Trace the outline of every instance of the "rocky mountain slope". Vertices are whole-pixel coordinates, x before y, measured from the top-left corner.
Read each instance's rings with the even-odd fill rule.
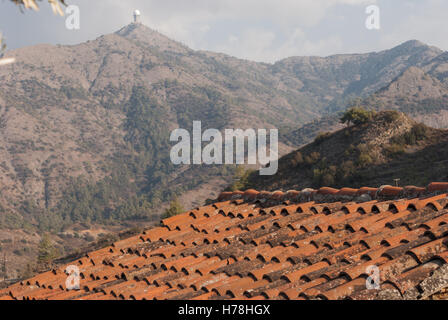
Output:
[[[414,121],[404,114],[397,111],[381,111],[374,115],[372,119],[366,123],[347,127],[336,132],[320,135],[311,143],[279,159],[279,171],[277,175],[270,177],[261,177],[255,172],[246,179],[243,189],[253,188],[259,190],[299,190],[309,187],[317,187],[327,186],[339,188],[349,186],[353,187],[391,185],[395,184],[395,179],[400,179],[400,185],[424,185],[432,181],[444,180],[448,179],[448,148],[448,130],[436,129]]]
[[[327,57],[295,57],[282,60],[272,65],[237,59],[223,54],[192,50],[140,24],[131,24],[114,33],[74,46],[41,45],[12,51],[18,63],[0,69],[0,121],[2,153],[0,163],[1,202],[4,212],[12,213],[41,210],[30,222],[42,225],[41,217],[50,211],[63,212],[66,221],[138,218],[147,215],[147,208],[156,206],[175,195],[180,196],[191,190],[183,200],[187,207],[198,203],[217,192],[232,177],[232,169],[201,167],[173,168],[168,159],[170,145],[167,139],[170,130],[178,127],[190,129],[193,120],[202,120],[204,128],[276,128],[293,130],[332,111],[340,109],[354,96],[367,96],[389,85],[392,80],[425,67],[440,78],[444,76],[445,54],[440,50],[415,41],[410,41],[389,50],[374,53],[339,55]],[[300,130],[294,134],[298,140],[288,134],[282,135],[281,153],[285,153],[306,140],[299,141],[303,135]],[[444,95],[443,78],[433,85],[441,86],[436,98]],[[428,86],[422,90],[432,92],[435,86]],[[416,81],[412,76],[404,82]],[[186,187],[184,180],[191,181]]]
[[[279,128],[281,132],[280,154],[285,154],[310,141],[320,132],[333,131],[341,127],[333,114],[341,111],[356,97],[373,105],[377,101],[420,117],[427,122],[438,121],[447,109],[445,103],[448,72],[448,55],[440,50],[416,41],[410,41],[389,50],[374,53],[338,55],[327,57],[291,57],[273,64],[257,63],[207,51],[195,51],[141,24],[131,24],[118,31],[78,45],[66,46],[40,45],[11,51],[5,56],[15,56],[17,63],[0,67],[0,214],[1,242],[12,243],[10,255],[16,249],[15,230],[30,234],[26,252],[14,253],[14,262],[23,266],[26,257],[33,256],[41,232],[59,233],[58,244],[68,253],[71,246],[80,246],[79,232],[89,230],[92,236],[157,219],[169,200],[176,196],[188,208],[202,204],[205,199],[214,197],[234,179],[235,166],[173,166],[169,159],[171,129],[180,128],[191,130],[193,120],[201,120],[203,129],[210,128]],[[403,97],[417,97],[411,107],[400,102]],[[315,183],[313,179],[304,178],[302,184]],[[285,171],[281,167],[278,181],[284,178]],[[328,173],[316,172],[317,177],[329,177]],[[281,187],[275,180],[269,188]],[[72,242],[65,240],[66,235],[71,236]]]
[[[386,51],[363,54],[351,54],[326,57],[291,57],[273,64],[257,63],[207,51],[195,51],[140,24],[131,24],[114,33],[78,45],[66,46],[41,45],[10,51],[6,56],[15,56],[17,63],[0,68],[0,224],[5,229],[25,229],[56,232],[64,232],[76,223],[108,225],[132,221],[157,219],[169,200],[177,196],[186,208],[198,205],[208,198],[214,198],[233,178],[235,166],[173,166],[169,160],[169,132],[175,128],[191,129],[193,120],[201,120],[203,128],[279,128],[281,132],[280,154],[285,154],[313,139],[317,133],[339,129],[340,125],[331,114],[343,110],[354,97],[364,99],[383,98],[383,104],[402,109],[401,97],[417,96],[420,101],[435,101],[439,103],[437,114],[446,112],[447,54],[417,41],[410,41]],[[441,118],[425,103],[420,103],[404,110],[430,121]]]
[[[404,72],[385,87],[369,97],[363,100],[360,104],[377,110],[394,109],[404,112],[410,115],[415,119],[433,127],[444,128],[448,128],[448,86],[444,77],[436,77],[434,73],[425,71],[429,69],[427,66],[423,68],[411,67]]]
[[[349,107],[360,106],[376,111],[387,110],[395,110],[406,113],[415,120],[436,128],[448,128],[448,55],[433,47],[428,47],[418,41],[409,41],[388,51],[371,54],[370,61],[365,63],[374,68],[365,74],[356,73],[358,78],[363,80],[352,83],[340,98],[334,99],[327,107],[328,113],[322,117],[300,127],[286,131],[285,138],[292,145],[303,145],[312,141],[319,133],[336,131],[342,127],[339,121],[340,113]],[[383,69],[381,59],[391,59],[392,63]],[[377,73],[381,75],[377,78],[371,76]],[[348,75],[352,71],[346,70]]]
[[[75,46],[55,46],[43,45],[16,50],[8,54],[16,56],[17,64],[0,69],[0,100],[1,146],[3,150],[0,161],[1,202],[5,212],[15,212],[28,203],[39,209],[68,208],[61,201],[74,199],[63,199],[61,192],[70,187],[77,186],[69,195],[78,192],[81,187],[89,187],[97,193],[116,193],[103,198],[103,202],[112,202],[111,209],[115,211],[121,200],[139,195],[143,189],[148,193],[157,186],[162,190],[177,178],[180,172],[185,176],[197,176],[197,168],[176,170],[169,165],[169,131],[178,127],[190,129],[193,120],[202,120],[204,127],[216,128],[231,127],[272,127],[291,120],[291,115],[296,113],[283,94],[271,90],[275,77],[266,78],[267,65],[251,63],[212,53],[195,52],[142,25],[132,24],[115,33]],[[102,186],[90,185],[116,174],[113,181],[123,180],[117,190],[103,190]],[[208,189],[217,192],[232,172],[221,177],[213,171],[216,181]],[[170,195],[157,193],[151,200],[166,200]],[[74,185],[70,179],[84,176],[86,181]],[[71,219],[85,219],[82,213],[73,212]],[[206,169],[204,181],[192,182],[191,189],[201,185],[206,180]],[[84,199],[86,207],[96,206],[90,199]],[[139,198],[130,205],[143,207]],[[91,190],[86,190],[84,198],[90,198]],[[81,207],[68,211],[86,211]],[[192,197],[187,206],[196,200]]]
[[[193,120],[202,120],[203,126],[221,129],[228,127],[245,128],[296,127],[320,116],[328,106],[352,94],[367,94],[388,81],[411,65],[421,65],[441,54],[440,50],[412,41],[385,52],[359,55],[342,55],[325,58],[289,58],[272,65],[241,60],[217,53],[194,51],[140,24],[131,24],[112,34],[76,46],[59,46],[41,45],[9,52],[16,57],[17,63],[0,70],[0,106],[2,133],[0,144],[3,149],[0,176],[2,186],[1,201],[6,210],[14,211],[30,203],[40,209],[63,208],[75,220],[84,219],[92,214],[81,214],[82,208],[64,205],[61,192],[71,186],[70,179],[84,176],[86,181],[75,185],[79,189],[106,178],[125,162],[126,172],[113,179],[130,181],[129,192],[105,197],[102,202],[112,202],[110,210],[115,211],[124,199],[139,195],[142,190],[153,195],[148,199],[151,203],[168,199],[172,191],[153,193],[154,189],[163,190],[173,185],[182,185],[182,178],[196,176],[198,171],[207,176],[210,169],[184,168],[177,170],[167,163],[169,145],[166,138],[170,130],[177,127],[190,128]],[[90,199],[84,199],[87,207],[99,207],[94,213],[94,220],[103,219],[105,214],[96,212],[107,207],[104,203],[96,204]],[[216,179],[216,170],[212,170],[215,182],[206,189],[217,191],[230,175],[226,173]],[[210,179],[194,180],[187,190],[199,188]],[[94,192],[113,193],[95,185]],[[189,205],[207,196],[202,194],[200,198],[185,202]],[[135,121],[144,117],[153,121]],[[132,205],[142,207],[136,199]],[[115,212],[113,216],[117,218],[123,214]],[[285,146],[281,150],[286,152],[291,149]],[[151,105],[150,110],[142,110]]]

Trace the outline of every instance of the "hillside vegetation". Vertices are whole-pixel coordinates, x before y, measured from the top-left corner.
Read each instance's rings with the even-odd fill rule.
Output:
[[[425,185],[429,182],[448,179],[448,131],[432,128],[414,121],[404,114],[397,111],[384,111],[372,114],[371,118],[362,123],[354,124],[336,132],[318,135],[313,142],[279,159],[279,174],[269,177],[261,177],[255,171],[246,179],[242,189],[255,188],[259,190],[286,190],[293,189],[300,190],[307,187],[319,188],[323,186],[338,187],[345,187],[378,186],[388,184],[394,184],[394,179],[400,179],[400,185]]]
[[[420,121],[442,128],[447,126],[447,53],[414,40],[384,51],[362,54],[348,54],[325,57],[290,57],[272,64],[252,62],[213,52],[194,50],[140,24],[129,24],[116,32],[76,45],[39,45],[6,52],[6,57],[15,56],[16,63],[0,67],[0,246],[13,266],[23,266],[25,261],[36,258],[38,244],[43,234],[50,233],[59,251],[67,253],[108,233],[157,222],[175,198],[185,210],[200,205],[233,182],[234,189],[250,183],[262,185],[260,178],[235,166],[173,166],[169,160],[170,147],[169,134],[175,127],[191,130],[193,121],[202,121],[202,128],[280,129],[279,153],[284,155],[312,141],[319,135],[312,147],[306,147],[291,160],[294,173],[290,176],[291,163],[281,163],[279,174],[266,180],[263,188],[346,184],[354,186],[370,181],[389,180],[392,174],[386,170],[397,170],[406,159],[418,170],[421,160],[414,160],[431,141],[441,139],[441,132],[428,129],[424,138],[407,145],[400,140],[412,127],[411,121],[403,130],[396,129],[396,140],[372,141],[389,145],[383,149],[367,147],[369,139],[359,141],[363,126],[343,130],[335,144],[326,142],[333,136],[329,132],[343,128],[338,119],[348,106],[367,105],[371,110],[394,109],[409,113]],[[444,165],[443,160],[433,168],[439,175]],[[407,174],[395,171],[405,182]]]
[[[431,76],[436,76],[436,69],[445,62],[442,51],[413,40],[394,48],[376,53],[319,57],[291,57],[272,64],[250,62],[214,52],[195,51],[140,24],[131,24],[114,33],[75,46],[58,46],[42,45],[11,51],[18,63],[0,69],[0,149],[0,200],[2,216],[0,227],[10,229],[27,227],[42,232],[61,232],[74,223],[120,224],[125,221],[156,220],[173,198],[177,197],[184,207],[189,208],[217,195],[235,176],[235,166],[173,166],[169,160],[169,132],[177,127],[191,130],[193,120],[201,120],[203,128],[264,128],[279,128],[281,133],[280,153],[285,154],[313,139],[319,133],[340,128],[332,113],[341,111],[353,97],[365,97],[374,94],[412,68],[426,69],[431,65]],[[439,71],[437,83],[444,84],[445,75]],[[423,91],[429,90],[435,86],[424,86]],[[420,111],[429,109],[422,106]]]

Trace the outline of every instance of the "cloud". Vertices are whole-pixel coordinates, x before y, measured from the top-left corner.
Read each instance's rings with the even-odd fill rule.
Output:
[[[444,31],[448,29],[448,21],[446,18],[448,10],[448,2],[444,0],[427,0],[425,1],[406,1],[407,5],[399,7],[397,5],[388,7],[388,11],[383,10],[383,20],[385,20],[387,29],[380,41],[382,47],[388,47],[401,42],[412,39],[420,40],[428,44],[438,46],[444,49],[448,49],[448,39]]]
[[[248,28],[243,31],[240,35],[231,35],[221,44],[215,47],[213,50],[237,56],[241,58],[264,62],[274,62],[289,56],[306,55],[313,55],[317,52],[332,52],[343,49],[343,42],[338,36],[330,36],[326,38],[318,40],[311,40],[307,39],[306,34],[302,29],[297,28],[288,33],[284,41],[279,41],[275,33],[266,29]]]
[[[66,30],[64,20],[56,17],[42,3],[42,10],[37,14],[20,14],[16,8],[8,3],[0,3],[0,27],[7,37],[9,47],[13,48],[45,42],[54,43],[73,44],[96,38],[101,35],[113,32],[132,21],[132,14],[135,9],[141,9],[143,23],[195,49],[218,51],[242,58],[260,61],[271,62],[293,55],[318,55],[323,56],[339,53],[376,51],[388,48],[410,39],[417,39],[440,47],[444,49],[448,48],[448,40],[442,32],[448,29],[448,21],[445,17],[448,10],[448,1],[443,0],[279,0],[126,0],[93,1],[89,0],[67,0],[71,4],[78,4],[81,9],[81,30],[75,32]],[[370,31],[365,29],[365,7],[376,3],[381,8],[381,31]]]
[[[185,21],[191,20],[199,17],[203,20],[231,19],[236,20],[238,19],[272,21],[278,23],[297,23],[307,26],[311,26],[319,22],[325,15],[327,10],[332,7],[340,5],[363,5],[376,3],[375,0],[286,0],[279,1],[269,0],[221,0],[217,1],[203,0],[180,1],[176,0],[166,0],[162,2],[155,0],[150,0],[140,4],[147,10],[149,17],[159,23],[161,19],[173,18]],[[136,4],[136,0],[132,2],[127,2],[131,6]]]
[[[195,49],[204,49],[224,52],[238,57],[260,61],[272,62],[290,55],[323,55],[331,53],[335,47],[340,48],[343,42],[337,35],[329,35],[316,41],[312,36],[307,37],[305,30],[324,23],[331,8],[342,6],[363,6],[377,2],[373,0],[284,0],[280,1],[268,0],[225,0],[217,1],[201,0],[185,1],[167,0],[163,2],[152,0],[142,3],[143,22],[167,35],[183,42]],[[128,11],[136,5],[136,1],[121,5],[128,7]],[[363,7],[360,7],[359,13],[363,15]]]

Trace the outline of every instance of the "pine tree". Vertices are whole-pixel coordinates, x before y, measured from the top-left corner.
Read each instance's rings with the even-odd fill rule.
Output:
[[[54,246],[52,241],[49,235],[48,234],[44,234],[39,244],[38,249],[38,264],[39,266],[48,267],[52,262],[58,255],[57,250]]]

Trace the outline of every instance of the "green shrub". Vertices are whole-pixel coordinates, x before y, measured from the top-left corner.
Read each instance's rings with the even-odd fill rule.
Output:
[[[17,214],[13,213],[7,213],[5,214],[0,216],[0,227],[8,229],[21,229],[23,226],[23,218]]]
[[[344,156],[347,157],[348,157],[354,154],[355,152],[356,154],[357,149],[352,143],[344,152]]]
[[[361,153],[358,158],[358,166],[363,167],[364,167],[373,163],[372,157],[367,153]]]
[[[417,123],[419,124],[414,125],[412,129],[411,130],[410,135],[412,140],[414,143],[418,141],[426,139],[428,136],[428,128],[425,124],[421,123]],[[411,146],[411,143],[407,143],[410,144]]]
[[[118,236],[114,234],[110,233],[108,234],[103,234],[99,235],[97,241],[96,240],[97,248],[103,248],[111,245],[119,240],[120,240]]]
[[[335,166],[330,166],[328,167],[321,168],[321,169],[317,168],[313,170],[313,180],[315,187],[332,186],[335,184],[338,168]]]
[[[84,239],[89,242],[91,242],[95,240],[95,237],[91,234],[88,232],[84,234]]]
[[[326,186],[330,186],[334,185],[335,181],[335,176],[333,174],[329,173],[326,173],[322,176],[321,181],[321,185]]]
[[[399,144],[395,143],[392,143],[385,148],[386,154],[391,157],[395,157],[400,155],[404,153],[405,152],[405,148],[404,145]]]
[[[87,99],[87,95],[86,91],[82,88],[80,87],[76,87],[62,86],[60,89],[61,92],[69,99],[81,99],[79,100]]]
[[[337,176],[336,174],[337,180],[342,180],[350,176],[356,171],[356,167],[353,161],[349,160],[344,162],[339,166],[339,167],[337,171]]]
[[[226,191],[246,190],[251,188],[250,184],[251,176],[255,174],[255,170],[247,170],[242,166],[237,166],[235,170],[234,177],[233,176],[234,183],[232,183],[227,189],[226,187]]]
[[[23,251],[19,249],[15,249],[14,251],[13,249],[13,253],[18,256],[23,256],[24,251],[23,253]]]
[[[320,144],[331,136],[331,133],[329,132],[320,132],[316,137],[314,141],[314,143],[318,145]]]
[[[387,110],[382,113],[383,117],[384,118],[386,122],[391,123],[399,119],[400,115],[400,112],[393,110]]]
[[[301,152],[295,152],[291,160],[291,165],[293,166],[297,166],[301,164],[303,164],[304,160],[302,155]]]
[[[305,157],[305,163],[309,164],[307,165],[312,165],[318,162],[320,158],[321,157],[319,152],[312,152],[312,153]]]
[[[166,209],[161,218],[164,219],[177,215],[185,211],[184,210],[184,209],[178,200],[176,198],[171,201],[170,206],[168,209]]]
[[[367,110],[362,107],[353,107],[346,111],[340,119],[341,123],[347,124],[348,126],[352,123],[356,125],[358,125],[366,123],[371,120],[375,113],[372,111]]]
[[[356,151],[357,150],[359,154],[365,153],[369,153],[370,149],[370,148],[367,144],[363,143],[361,144],[360,144],[356,147]]]
[[[409,145],[411,146],[416,144],[419,141],[426,139],[428,136],[428,127],[422,123],[418,123],[420,124],[415,124],[411,129],[411,130],[400,136],[395,137],[390,140],[394,144],[402,146]]]

